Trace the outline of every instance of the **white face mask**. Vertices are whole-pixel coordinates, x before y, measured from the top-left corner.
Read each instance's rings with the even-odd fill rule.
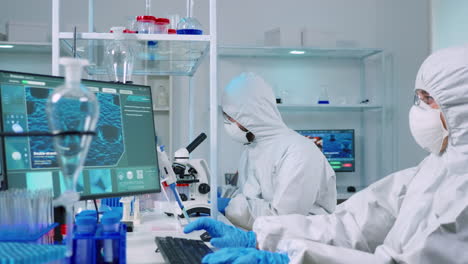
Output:
[[[437,154],[441,152],[443,144],[444,138],[448,136],[448,132],[443,126],[441,119],[441,111],[438,109],[433,109],[427,105],[421,102],[420,106],[413,106],[410,111],[409,116],[410,129],[413,136],[418,144],[424,149],[432,153]]]
[[[245,132],[240,129],[236,123],[230,122],[228,123],[224,123],[224,127],[226,131],[230,136],[233,139],[238,142],[245,144],[249,143],[248,139],[247,138],[247,133],[249,132]]]

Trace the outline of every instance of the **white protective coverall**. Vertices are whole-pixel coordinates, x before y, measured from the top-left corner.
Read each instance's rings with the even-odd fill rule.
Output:
[[[260,216],[282,215],[295,213],[305,215],[310,213],[317,214],[332,213],[336,205],[336,179],[335,174],[325,157],[313,142],[290,129],[285,125],[277,108],[274,94],[272,88],[260,77],[252,73],[244,73],[233,80],[224,90],[222,105],[223,111],[255,135],[255,140],[246,146],[239,163],[239,190],[235,193],[226,210],[226,216],[232,223],[250,230],[255,219]]]
[[[431,154],[416,167],[394,173],[354,195],[347,201],[339,205],[333,214],[307,217],[295,215],[259,218],[254,225],[260,249],[287,252],[292,263],[464,263],[468,263],[468,46],[444,50],[431,55],[422,65],[416,80],[416,89],[425,89],[439,105],[446,119],[449,132],[449,146],[442,155]]]

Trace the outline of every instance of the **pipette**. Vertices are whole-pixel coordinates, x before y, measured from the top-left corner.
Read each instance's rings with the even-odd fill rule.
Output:
[[[157,148],[158,152],[158,156],[160,168],[162,173],[162,177],[164,178],[164,181],[169,187],[172,191],[177,202],[177,203],[182,211],[183,214],[189,223],[191,222],[189,217],[183,204],[179,194],[176,187],[177,179],[170,162],[166,153],[162,148],[163,147],[159,147]]]

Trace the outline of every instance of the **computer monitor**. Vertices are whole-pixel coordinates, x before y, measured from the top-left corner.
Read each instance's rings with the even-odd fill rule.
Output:
[[[160,184],[152,104],[151,89],[147,86],[122,84],[84,80],[83,82],[96,96],[100,105],[100,113],[95,135],[90,146],[84,169],[78,180],[77,189],[83,199],[90,199],[158,192],[160,191]],[[52,89],[63,84],[64,78],[32,74],[0,71],[0,106],[3,132],[49,131],[45,106]],[[6,137],[2,143],[7,188],[26,188],[30,189],[53,188],[55,198],[64,191],[64,183],[51,137]]]
[[[355,154],[354,133],[354,129],[348,129],[346,130],[297,130],[298,133],[312,140],[319,148],[323,153],[329,162],[332,168],[337,172],[355,172]]]

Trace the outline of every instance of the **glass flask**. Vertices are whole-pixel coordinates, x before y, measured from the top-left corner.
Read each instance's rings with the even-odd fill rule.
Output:
[[[330,102],[328,92],[328,86],[326,85],[321,85],[321,89],[320,94],[317,101],[318,104],[330,104]]]
[[[82,67],[88,65],[88,60],[69,58],[61,58],[59,63],[65,66],[65,81],[64,85],[57,87],[48,99],[46,108],[49,121],[49,126],[52,133],[56,133],[73,131],[86,132],[94,131],[98,120],[99,112],[99,107],[98,102],[94,94],[81,84],[81,79]],[[69,135],[55,136],[53,140],[57,158],[63,175],[65,190],[57,199],[56,203],[64,206],[66,210],[67,238],[67,257],[72,256],[73,248],[72,242],[73,226],[73,204],[79,200],[79,195],[76,191],[76,186],[78,178],[82,170],[92,139],[92,135],[86,135],[75,134]]]
[[[185,17],[180,20],[177,27],[177,34],[194,35],[203,35],[202,26],[200,23],[196,18],[192,17]]]
[[[105,55],[105,63],[109,78],[110,81],[122,83],[131,83],[134,64],[134,60],[135,56],[132,46],[125,40],[124,33],[124,27],[112,27],[111,29],[115,36],[114,40],[109,42],[106,48]]]

